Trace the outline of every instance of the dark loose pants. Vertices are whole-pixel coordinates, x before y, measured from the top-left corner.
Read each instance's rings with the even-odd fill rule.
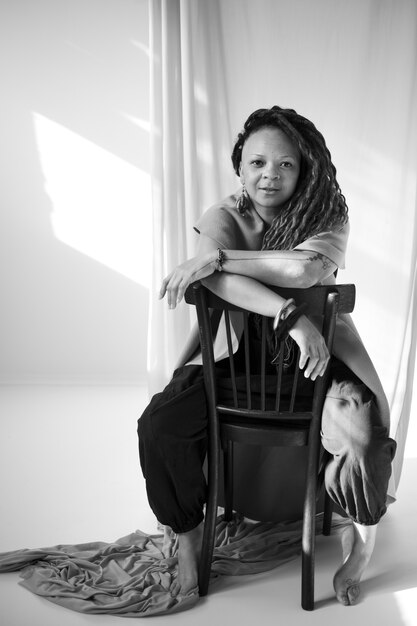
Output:
[[[190,531],[203,520],[203,507],[206,500],[206,482],[202,468],[207,446],[207,420],[206,403],[201,366],[190,365],[178,369],[164,391],[154,396],[138,422],[139,452],[150,505],[158,520],[178,533]],[[325,486],[332,499],[356,522],[366,525],[376,524],[386,510],[386,492],[396,445],[380,422],[380,418],[372,393],[344,364],[334,359],[332,363],[332,380],[324,406],[322,425],[322,443],[328,457],[325,469]]]
[[[199,524],[203,518],[203,507],[206,500],[206,483],[203,471],[203,464],[207,448],[207,423],[206,400],[203,382],[202,366],[183,366],[175,371],[172,379],[164,390],[154,396],[138,422],[139,450],[141,466],[145,480],[149,503],[159,522],[170,527],[176,532],[187,532]]]

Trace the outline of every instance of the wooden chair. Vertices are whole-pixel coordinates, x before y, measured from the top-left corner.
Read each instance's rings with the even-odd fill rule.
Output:
[[[199,589],[201,597],[207,594],[214,546],[218,501],[221,448],[224,455],[225,518],[230,521],[232,514],[232,480],[233,446],[234,442],[265,446],[307,446],[307,471],[305,486],[302,537],[302,578],[301,603],[304,610],[314,610],[314,572],[315,528],[318,468],[319,464],[321,415],[328,382],[329,367],[323,377],[318,377],[313,385],[313,394],[308,407],[298,408],[297,389],[300,385],[299,368],[295,366],[290,393],[283,396],[284,343],[280,345],[279,358],[273,375],[276,394],[271,408],[271,398],[266,389],[271,387],[271,376],[268,372],[266,341],[267,318],[261,318],[260,331],[261,361],[256,378],[251,373],[251,360],[248,333],[248,312],[217,297],[198,281],[187,289],[185,300],[196,306],[199,328],[208,411],[208,490],[202,550],[199,573]],[[336,285],[332,286],[318,286],[307,289],[273,288],[284,298],[294,298],[297,304],[307,303],[306,316],[316,316],[322,320],[322,332],[328,348],[331,353],[337,314],[350,312],[354,309],[355,295],[355,285]],[[219,402],[218,385],[214,360],[212,322],[213,317],[219,318],[220,313],[224,314],[229,354],[231,395],[233,401]],[[231,313],[238,311],[243,315],[243,334],[245,365],[242,390],[242,376],[237,376],[232,352]],[[330,534],[331,514],[330,500],[327,496],[324,515],[323,534]],[[298,347],[294,344],[297,362],[299,357]]]

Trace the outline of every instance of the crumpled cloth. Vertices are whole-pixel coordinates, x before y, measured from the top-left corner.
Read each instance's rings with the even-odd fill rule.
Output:
[[[95,614],[112,614],[128,617],[143,617],[172,613],[188,609],[195,605],[199,598],[197,588],[187,595],[171,596],[170,588],[177,575],[177,538],[171,530],[166,528],[164,533],[152,535],[137,531],[119,539],[113,543],[95,542],[72,545],[67,544],[38,549],[24,549],[0,554],[0,573],[21,570],[20,575],[23,579],[20,584],[32,592],[60,605],[79,612]],[[275,523],[253,522],[238,515],[229,523],[221,515],[217,518],[216,539],[212,566],[211,581],[221,575],[235,575],[254,574],[272,569],[296,557],[301,551],[301,521]],[[351,521],[334,515],[333,528],[343,527]],[[322,514],[317,514],[317,532],[321,532]]]

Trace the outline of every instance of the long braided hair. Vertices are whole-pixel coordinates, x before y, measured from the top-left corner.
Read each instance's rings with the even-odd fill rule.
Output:
[[[343,225],[348,220],[348,210],[345,199],[336,178],[336,169],[332,162],[330,153],[326,145],[324,138],[311,121],[300,115],[294,110],[274,106],[269,109],[259,109],[252,113],[245,122],[243,131],[239,134],[232,153],[232,161],[235,172],[239,176],[243,145],[252,133],[264,127],[275,127],[283,131],[299,149],[301,157],[301,167],[296,189],[288,204],[280,209],[264,236],[262,249],[289,250],[316,234]]]

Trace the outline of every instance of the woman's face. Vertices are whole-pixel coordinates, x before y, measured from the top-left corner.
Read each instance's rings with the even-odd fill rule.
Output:
[[[300,171],[300,154],[298,148],[283,131],[274,127],[264,127],[252,133],[243,145],[240,172],[240,180],[245,187],[256,209],[263,219],[270,223],[280,208],[287,203],[295,191]]]

